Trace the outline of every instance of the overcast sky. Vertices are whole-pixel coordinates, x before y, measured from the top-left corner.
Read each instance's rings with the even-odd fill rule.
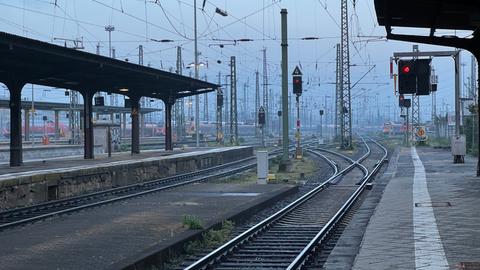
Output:
[[[340,1],[336,0],[208,0],[201,11],[203,0],[198,0],[198,28],[200,61],[209,65],[200,69],[201,78],[206,75],[209,81],[217,82],[218,71],[225,75],[230,72],[228,64],[230,56],[237,56],[238,88],[243,89],[244,82],[249,84],[248,92],[253,94],[255,83],[255,70],[262,72],[262,49],[267,48],[268,75],[273,93],[280,93],[280,63],[281,59],[280,34],[280,8],[288,9],[289,59],[289,73],[297,65],[301,66],[304,76],[304,82],[309,82],[305,97],[322,106],[325,95],[333,96],[335,77],[335,45],[340,42]],[[83,39],[85,50],[94,54],[98,43],[102,55],[108,55],[108,34],[105,30],[105,25],[115,25],[115,30],[112,34],[112,45],[115,49],[117,58],[137,62],[139,44],[145,48],[144,64],[166,70],[175,69],[176,47],[183,47],[183,59],[185,66],[193,61],[193,0],[0,0],[0,30],[11,33],[63,45],[62,39]],[[412,51],[412,43],[384,41],[385,30],[377,24],[373,0],[357,0],[355,6],[349,1],[351,69],[351,83],[355,83],[375,64],[374,69],[363,78],[352,90],[354,106],[364,94],[373,101],[378,94],[380,110],[388,110],[388,106],[399,103],[393,97],[393,87],[389,75],[389,58],[395,51]],[[453,61],[449,59],[436,59],[432,62],[439,76],[439,87],[437,102],[440,107],[443,102],[453,105]],[[470,75],[470,53],[464,52],[462,57],[464,79]],[[430,118],[430,98],[422,98],[423,116]],[[53,92],[38,98],[63,100],[63,92]],[[420,45],[420,50],[451,50],[452,48]],[[215,7],[227,11],[228,17],[223,17],[215,13]],[[171,43],[160,43],[153,40],[171,39]],[[253,39],[251,42],[233,42],[244,38]],[[305,41],[302,37],[317,37],[320,39]],[[188,75],[189,69],[184,69],[184,74]],[[27,89],[23,95],[28,96]]]

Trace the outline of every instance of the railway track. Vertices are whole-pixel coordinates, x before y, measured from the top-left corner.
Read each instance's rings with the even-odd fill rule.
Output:
[[[223,245],[187,266],[186,270],[199,269],[300,269],[307,264],[310,257],[317,252],[322,243],[346,214],[359,197],[368,182],[378,171],[386,158],[387,152],[385,148],[372,140],[368,143],[362,139],[366,152],[359,158],[354,160],[345,155],[324,149],[308,151],[323,158],[335,169],[333,175],[328,179],[304,195],[277,212],[266,218]],[[381,156],[379,160],[370,161],[366,162],[368,157],[373,154],[369,144],[374,143],[383,154],[374,154],[375,158]],[[351,174],[355,175],[354,181],[345,181]],[[341,171],[338,165],[342,159],[344,167]],[[371,172],[366,168],[375,163]],[[366,167],[363,163],[368,163]]]
[[[43,203],[25,207],[17,208],[0,212],[0,230],[1,230],[33,222],[54,216],[66,214],[81,210],[111,203],[118,201],[145,195],[181,186],[199,182],[203,182],[229,176],[255,168],[255,157],[251,157],[241,160],[197,171],[155,180],[100,191],[83,195]],[[273,158],[280,153],[281,149],[277,149],[269,153],[269,158]]]

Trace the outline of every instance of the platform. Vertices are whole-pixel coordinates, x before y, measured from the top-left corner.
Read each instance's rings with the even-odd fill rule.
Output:
[[[480,269],[480,217],[479,213],[480,197],[480,179],[475,177],[476,169],[476,160],[471,157],[465,157],[465,164],[453,164],[450,151],[421,147],[416,148],[401,148],[397,157],[393,157],[386,175],[390,175],[390,179],[386,186],[382,197],[369,222],[361,244],[360,250],[355,259],[353,270],[385,269]]]
[[[185,215],[196,215],[202,222],[205,228],[246,211],[262,203],[266,204],[271,200],[294,190],[294,186],[282,185],[255,185],[209,184],[205,183],[185,186],[171,190],[127,200],[87,210],[0,232],[0,260],[2,269],[101,269],[110,268],[119,269],[145,257],[156,250],[160,250],[199,232],[199,230],[188,230],[181,225]]]
[[[185,150],[163,151],[145,151],[141,154],[133,155],[126,153],[115,154],[110,158],[103,155],[94,160],[85,160],[81,157],[61,158],[42,161],[25,162],[25,166],[17,167],[11,167],[5,164],[0,166],[0,209],[6,209],[44,202],[51,200],[60,199],[109,188],[121,186],[158,179],[179,174],[186,173],[219,165],[250,157],[253,155],[253,147],[240,146],[240,147],[206,148],[190,148]]]

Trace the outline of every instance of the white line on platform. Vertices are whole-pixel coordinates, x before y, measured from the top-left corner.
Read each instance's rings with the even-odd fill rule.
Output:
[[[438,230],[436,221],[432,207],[416,207],[414,203],[423,203],[430,204],[431,200],[427,185],[426,173],[423,164],[418,155],[415,147],[411,147],[411,151],[415,172],[414,170],[413,193],[413,218],[414,232],[415,254],[415,269],[427,269],[436,270],[449,269],[448,264],[441,240]]]

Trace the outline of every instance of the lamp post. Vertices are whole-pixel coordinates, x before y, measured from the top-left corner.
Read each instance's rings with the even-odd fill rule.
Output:
[[[198,79],[199,75],[198,66],[198,50],[197,23],[197,0],[194,0],[194,59],[195,79]],[[199,97],[197,94],[195,97],[195,123],[196,145],[197,149],[199,146],[199,124],[200,126],[199,119]]]
[[[112,53],[111,38],[111,32],[114,31],[115,31],[115,27],[111,25],[107,25],[106,27],[105,25],[105,31],[109,32],[109,57],[112,57]]]

